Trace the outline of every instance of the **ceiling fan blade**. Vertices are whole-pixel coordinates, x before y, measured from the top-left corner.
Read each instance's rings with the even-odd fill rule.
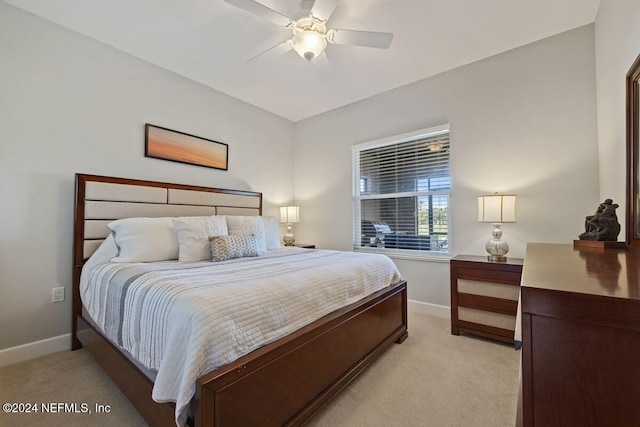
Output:
[[[266,59],[278,57],[291,50],[290,40],[281,43],[247,60],[247,62],[256,61],[261,61]]]
[[[332,43],[339,44],[352,45],[383,49],[387,49],[391,44],[393,37],[393,33],[375,32],[366,31],[346,30],[336,29],[334,30],[330,30],[327,34],[327,40]]]
[[[269,20],[278,25],[285,27],[292,25],[292,20],[278,12],[253,0],[224,0],[225,2],[237,7],[262,18]]]
[[[330,17],[337,6],[340,0],[315,0],[312,8],[310,13],[314,17],[322,21],[326,22]]]
[[[323,53],[318,56],[311,61],[310,61],[315,70],[320,78],[321,81],[326,81],[332,79],[334,76],[334,74],[325,51]]]

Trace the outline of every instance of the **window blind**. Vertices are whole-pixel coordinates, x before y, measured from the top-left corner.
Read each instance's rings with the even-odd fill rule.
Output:
[[[373,248],[427,252],[448,252],[449,226],[450,160],[449,129],[422,133],[411,138],[374,144],[364,144],[353,148],[354,194],[354,249]]]

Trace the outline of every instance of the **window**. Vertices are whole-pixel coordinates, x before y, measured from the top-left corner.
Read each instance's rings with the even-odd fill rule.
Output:
[[[356,145],[353,149],[354,250],[364,250],[372,248],[402,254],[419,253],[447,253],[449,241],[449,202],[451,182],[449,163],[449,126],[447,125],[382,140]]]

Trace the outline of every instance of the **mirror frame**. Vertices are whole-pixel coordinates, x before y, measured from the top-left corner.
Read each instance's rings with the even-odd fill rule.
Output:
[[[637,203],[639,194],[639,170],[640,142],[638,129],[640,125],[639,121],[640,105],[640,56],[638,56],[626,76],[626,133],[627,155],[627,189],[626,212],[626,228],[627,246],[633,246],[640,247],[640,209]]]

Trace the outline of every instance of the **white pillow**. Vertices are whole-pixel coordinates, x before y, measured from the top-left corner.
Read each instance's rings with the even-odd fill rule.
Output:
[[[265,245],[267,250],[281,248],[279,223],[278,219],[274,216],[270,216],[266,217],[263,217],[263,221],[265,236]]]
[[[204,260],[210,260],[211,256],[209,238],[214,236],[227,235],[228,233],[226,220],[224,216],[209,216],[207,217],[182,217],[173,219],[173,224],[176,233],[179,246],[179,255],[178,260],[181,262],[194,262]]]
[[[118,253],[118,249],[115,243],[114,239],[113,234],[109,234],[85,263],[83,267],[83,271],[87,271],[92,268],[96,265],[101,263],[108,262],[114,257],[116,257]]]
[[[173,260],[178,259],[178,242],[171,217],[152,218],[136,217],[117,220],[107,224],[113,235],[118,249],[117,257],[111,258],[111,262],[151,262]]]
[[[228,235],[249,234],[253,234],[256,238],[258,252],[262,253],[266,252],[265,233],[262,217],[258,216],[226,216],[227,225],[229,231]]]

